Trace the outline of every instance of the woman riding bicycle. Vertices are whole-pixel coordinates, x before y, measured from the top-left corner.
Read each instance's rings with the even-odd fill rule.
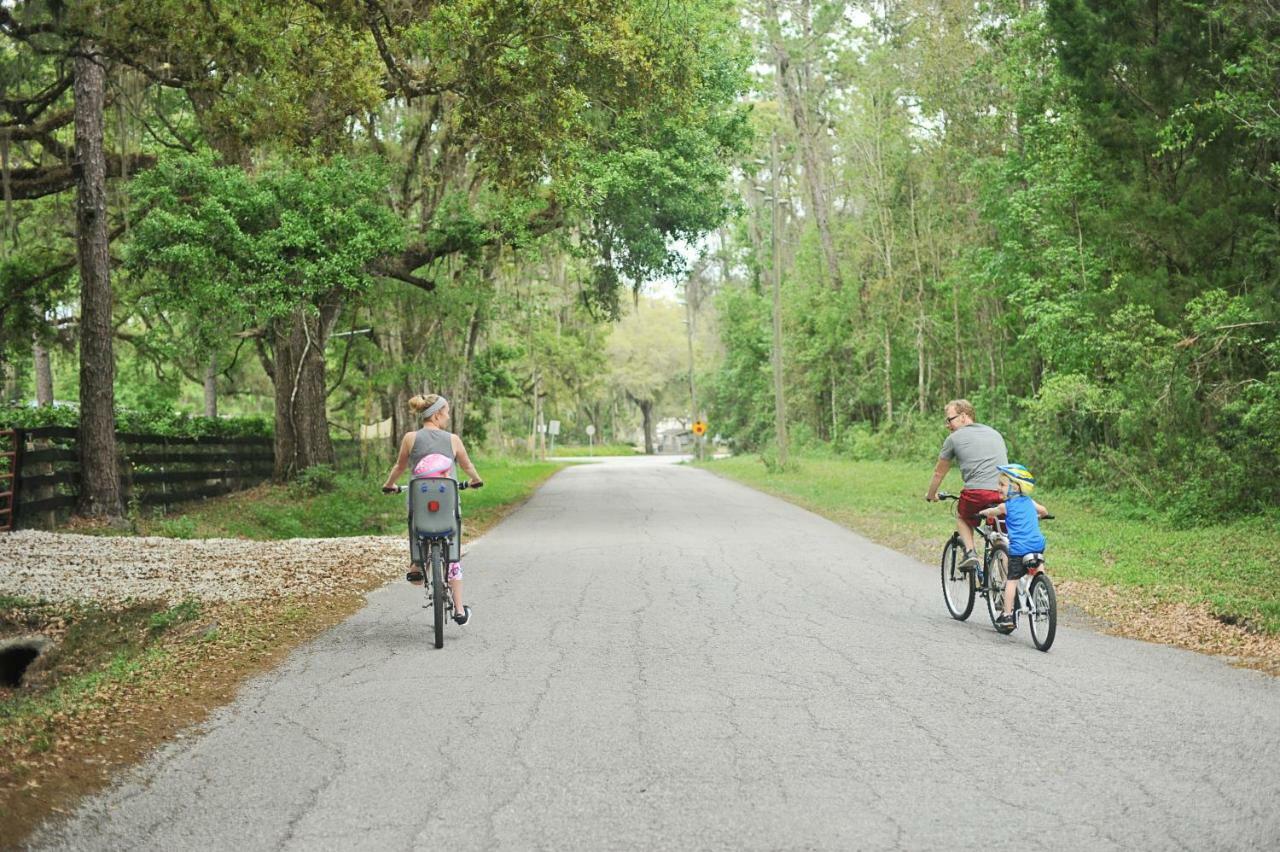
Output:
[[[412,469],[415,475],[431,475],[448,471],[420,469],[424,461],[431,462],[430,456],[441,457],[456,464],[468,475],[471,488],[484,484],[470,459],[460,436],[446,431],[450,416],[450,409],[447,399],[436,394],[412,397],[408,403],[411,410],[422,415],[422,428],[415,432],[406,433],[401,442],[398,457],[383,486],[384,490],[394,488],[397,479],[408,469]],[[469,623],[472,608],[463,605],[461,567],[459,562],[451,562],[448,567],[447,576],[455,608],[454,620],[461,627]],[[405,579],[416,585],[424,581],[423,573],[412,563]]]

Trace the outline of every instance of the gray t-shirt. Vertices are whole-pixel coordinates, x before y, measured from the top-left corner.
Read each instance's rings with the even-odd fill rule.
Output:
[[[1000,433],[989,426],[973,423],[962,427],[951,433],[943,443],[939,456],[939,460],[956,461],[960,467],[964,488],[994,490],[998,487],[999,472],[996,466],[1008,464],[1006,445]]]
[[[409,456],[409,468],[410,472],[414,471],[419,461],[426,456],[432,454],[439,454],[451,459],[455,458],[452,443],[452,435],[449,431],[424,427],[417,431],[414,443]]]

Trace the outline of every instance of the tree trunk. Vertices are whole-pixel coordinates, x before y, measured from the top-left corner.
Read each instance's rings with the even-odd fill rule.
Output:
[[[216,383],[217,371],[217,362],[216,355],[211,355],[206,370],[204,378],[204,416],[208,418],[217,418],[217,387]]]
[[[775,409],[775,435],[777,444],[779,464],[785,468],[788,463],[788,446],[783,369],[783,345],[781,311],[781,231],[782,225],[778,194],[779,190],[778,172],[779,164],[777,137],[776,132],[771,139],[771,177],[773,200],[772,237],[772,362]]]
[[[830,206],[823,177],[823,169],[813,131],[813,122],[799,76],[795,71],[792,58],[784,42],[776,0],[767,0],[766,4],[770,20],[769,33],[775,60],[778,82],[785,102],[789,107],[799,143],[805,179],[814,219],[817,225],[828,279],[835,290],[842,290],[843,282],[830,222]],[[806,8],[805,20],[801,22],[807,29],[809,24]]]
[[[894,420],[893,397],[892,392],[892,351],[891,338],[887,325],[883,332],[884,364],[884,387],[886,423],[892,427]]]
[[[462,373],[459,377],[455,394],[456,399],[452,401],[452,430],[461,437],[464,432],[466,415],[470,406],[470,375],[477,347],[481,323],[479,306],[474,311],[470,321]]]
[[[327,421],[324,348],[337,311],[335,306],[325,306],[317,316],[300,307],[288,318],[273,323],[275,358],[275,457],[274,476],[277,481],[287,480],[306,468],[319,464],[334,464],[335,456]]]
[[[642,413],[645,448],[645,455],[655,455],[653,408],[654,404],[652,400],[640,400],[635,400]]]
[[[123,513],[114,423],[114,368],[112,315],[113,299],[110,280],[106,194],[106,165],[103,144],[103,114],[105,95],[105,74],[101,56],[88,41],[82,43],[74,62],[74,115],[75,119],[77,253],[81,283],[80,354],[80,413],[79,440],[81,483],[77,514],[86,517],[121,518]]]
[[[33,343],[33,357],[35,376],[37,406],[42,407],[52,406],[54,399],[53,381],[49,351],[45,348],[37,336]]]

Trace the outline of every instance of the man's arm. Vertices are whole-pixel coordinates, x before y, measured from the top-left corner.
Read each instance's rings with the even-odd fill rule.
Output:
[[[937,463],[931,483],[925,496],[926,501],[933,502],[937,501],[937,492],[940,485],[949,470],[951,465],[949,460],[940,458]]]

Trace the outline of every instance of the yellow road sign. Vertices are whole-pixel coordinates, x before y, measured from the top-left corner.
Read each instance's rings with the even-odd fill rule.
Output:
[[[692,430],[696,435],[700,436],[704,435],[707,430],[707,423],[703,421],[699,420],[693,423]]]

